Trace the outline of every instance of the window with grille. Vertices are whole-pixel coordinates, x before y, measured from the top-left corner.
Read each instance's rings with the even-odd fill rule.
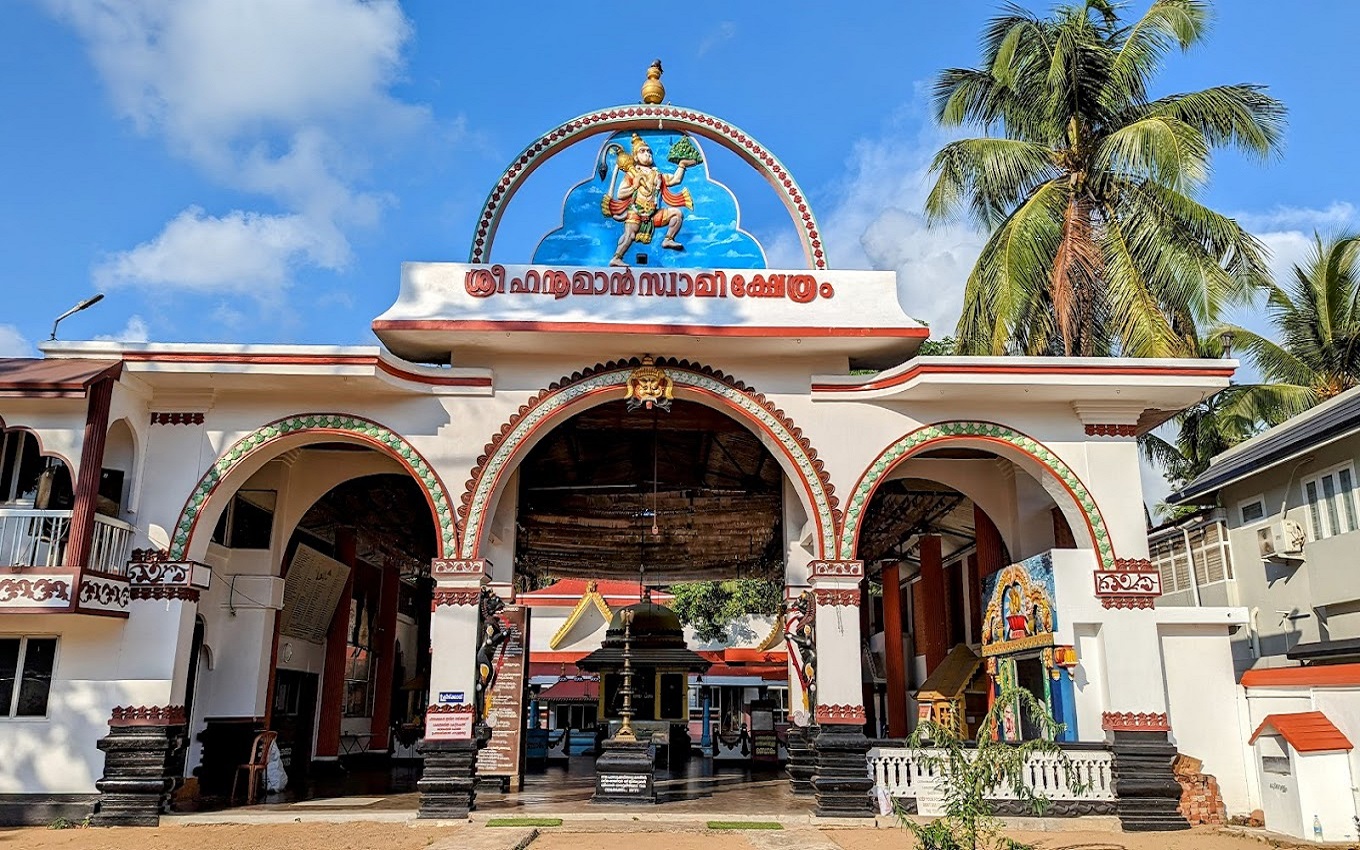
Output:
[[[1263,498],[1258,496],[1250,500],[1245,501],[1239,504],[1241,523],[1244,525],[1249,525],[1262,520],[1266,517],[1266,510]]]
[[[0,637],[0,707],[4,712],[0,717],[20,718],[21,717],[46,717],[56,654],[57,639],[53,637]]]
[[[1303,481],[1303,494],[1306,505],[1311,539],[1318,540],[1360,529],[1354,489],[1355,475],[1352,464],[1347,464]]]

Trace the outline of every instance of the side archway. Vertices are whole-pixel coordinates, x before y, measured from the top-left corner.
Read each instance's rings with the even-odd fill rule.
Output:
[[[478,264],[488,262],[496,232],[506,205],[532,173],[555,154],[588,137],[608,132],[669,126],[688,131],[726,147],[751,165],[770,183],[792,217],[810,268],[824,270],[828,268],[825,251],[817,224],[806,197],[782,163],[751,136],[729,122],[698,111],[662,104],[636,104],[599,110],[567,121],[542,136],[519,154],[497,181],[487,198],[478,221],[469,261]]]
[[[460,558],[476,558],[481,550],[490,517],[511,472],[543,435],[570,416],[623,395],[631,375],[642,363],[637,359],[600,364],[554,383],[528,401],[500,429],[484,449],[468,481],[458,511],[461,527]],[[693,400],[726,412],[762,438],[798,490],[808,515],[814,523],[816,557],[823,557],[834,548],[840,514],[833,486],[813,446],[789,417],[761,394],[721,372],[687,362],[658,357],[656,363],[674,383],[676,396]]]
[[[225,451],[200,479],[188,498],[174,526],[168,553],[171,561],[183,560],[187,557],[194,530],[209,500],[230,473],[252,458],[280,447],[280,442],[301,436],[338,437],[367,445],[394,458],[403,465],[419,484],[436,519],[439,557],[444,557],[456,551],[457,533],[451,499],[442,480],[421,454],[406,440],[385,426],[363,417],[332,413],[313,413],[289,416],[268,423],[237,441]]]
[[[1111,570],[1117,567],[1109,532],[1098,506],[1085,484],[1065,462],[1040,442],[1007,426],[983,421],[946,421],[921,427],[904,436],[883,450],[859,479],[846,506],[838,547],[838,558],[852,559],[857,548],[864,512],[877,489],[901,462],[943,442],[968,442],[992,448],[1001,456],[1018,456],[1037,466],[1071,498],[1069,504],[1059,499],[1059,506],[1075,528],[1077,518],[1087,530],[1089,542],[1096,556],[1098,569]]]

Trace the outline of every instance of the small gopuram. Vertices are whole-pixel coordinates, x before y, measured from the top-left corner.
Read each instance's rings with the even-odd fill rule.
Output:
[[[787,655],[787,701],[765,710],[758,728],[788,750],[791,785],[823,815],[870,816],[873,784],[909,799],[884,738],[903,739],[922,715],[946,707],[961,730],[1004,683],[1036,691],[1108,782],[1099,803],[1134,828],[1183,827],[1170,761],[1180,750],[1217,776],[1230,812],[1247,801],[1227,635],[1247,617],[1238,609],[1156,609],[1160,578],[1148,560],[1137,436],[1229,383],[1233,361],[919,356],[928,329],[912,317],[894,272],[836,268],[807,196],[783,161],[735,123],[667,100],[659,62],[648,69],[641,100],[570,118],[531,142],[492,180],[464,262],[404,263],[393,305],[371,324],[381,344],[368,347],[49,342],[41,359],[0,361],[0,418],[6,450],[0,486],[0,661],[19,670],[0,690],[8,716],[43,720],[0,724],[0,817],[43,821],[97,811],[96,823],[155,823],[173,793],[227,802],[234,772],[259,734],[273,732],[294,785],[354,760],[419,759],[421,816],[464,817],[476,804],[477,775],[512,775],[523,725],[528,613],[515,596],[559,580],[642,583],[757,577],[782,583],[786,608],[768,646]],[[577,144],[598,152],[530,257],[496,253],[497,227],[529,175]],[[724,148],[763,177],[789,213],[804,254],[797,268],[772,268],[708,155]],[[654,704],[694,720],[693,678],[660,675]],[[923,687],[956,647],[960,672]]]

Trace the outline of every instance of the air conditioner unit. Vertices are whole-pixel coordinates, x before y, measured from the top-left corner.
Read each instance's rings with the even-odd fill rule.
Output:
[[[1282,519],[1259,529],[1257,533],[1260,557],[1264,559],[1280,558],[1289,559],[1297,559],[1302,558],[1306,537],[1303,527],[1297,522],[1287,519]]]

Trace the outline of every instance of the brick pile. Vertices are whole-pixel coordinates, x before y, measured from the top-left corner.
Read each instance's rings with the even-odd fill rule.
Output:
[[[1221,825],[1226,823],[1226,810],[1216,778],[1202,772],[1203,761],[1180,753],[1172,764],[1173,774],[1183,790],[1179,810],[1191,825],[1205,824]]]

